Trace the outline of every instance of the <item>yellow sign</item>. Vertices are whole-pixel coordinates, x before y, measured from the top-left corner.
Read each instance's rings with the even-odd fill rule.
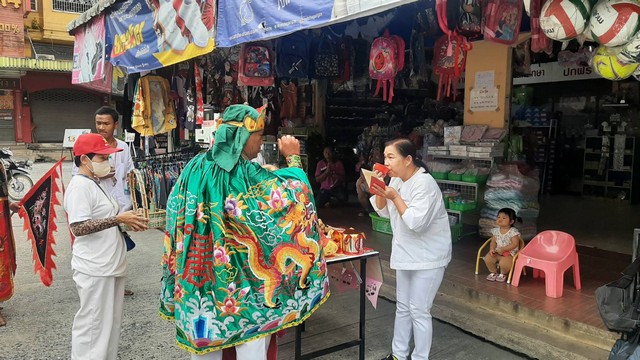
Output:
[[[4,6],[2,7],[7,7],[8,4],[13,4],[14,8],[19,9],[22,3],[21,0],[0,0],[0,5]]]

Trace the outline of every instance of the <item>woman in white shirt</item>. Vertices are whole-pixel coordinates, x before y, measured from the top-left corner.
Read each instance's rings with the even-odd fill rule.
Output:
[[[118,203],[109,192],[104,189],[100,183],[100,178],[107,176],[111,169],[107,155],[123,150],[110,147],[105,139],[99,134],[84,134],[79,136],[74,144],[74,160],[79,172],[71,180],[64,197],[64,205],[71,231],[75,237],[72,249],[72,261],[73,277],[80,300],[80,307],[74,319],[72,330],[72,348],[71,359],[116,359],[121,326],[126,268],[126,244],[117,225],[126,224],[134,230],[146,230],[148,220],[131,211],[120,213]]]
[[[389,170],[388,174],[391,178],[388,186],[383,188],[374,184],[373,195],[370,200],[379,216],[390,218],[393,235],[390,267],[396,270],[396,295],[397,299],[392,352],[385,360],[404,360],[410,357],[410,339],[413,334],[415,347],[411,356],[412,360],[428,359],[432,340],[432,318],[430,312],[435,296],[443,278],[445,269],[451,258],[451,237],[448,218],[440,189],[431,175],[427,173],[426,165],[416,157],[416,148],[409,139],[396,139],[387,143],[384,151],[385,165]],[[382,177],[381,172],[376,172],[378,176]]]

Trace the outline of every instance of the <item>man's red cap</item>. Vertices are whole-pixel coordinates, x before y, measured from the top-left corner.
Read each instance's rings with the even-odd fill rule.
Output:
[[[73,147],[74,156],[79,156],[89,154],[91,153],[96,154],[107,155],[124,150],[120,148],[114,148],[110,147],[105,138],[101,135],[93,133],[89,133],[80,135],[76,140]]]

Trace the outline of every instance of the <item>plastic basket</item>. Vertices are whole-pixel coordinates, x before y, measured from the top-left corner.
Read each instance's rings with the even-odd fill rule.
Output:
[[[461,181],[465,182],[483,184],[487,182],[488,176],[489,175],[462,175],[461,177]]]
[[[429,173],[431,174],[434,179],[445,180],[447,180],[448,176],[448,174],[446,173],[434,172]]]
[[[458,241],[459,241],[461,236],[463,227],[462,224],[459,223],[450,227],[452,244]]]
[[[448,180],[459,181],[463,180],[462,179],[462,174],[456,174],[451,172],[449,173],[448,174]]]
[[[449,204],[449,209],[453,210],[462,211],[470,211],[475,209],[477,205],[478,204],[474,201],[464,202],[458,202],[450,201]]]
[[[390,224],[390,220],[386,218],[383,218],[378,216],[374,213],[370,213],[369,216],[371,217],[373,230],[379,232],[388,234],[392,234],[391,226]]]

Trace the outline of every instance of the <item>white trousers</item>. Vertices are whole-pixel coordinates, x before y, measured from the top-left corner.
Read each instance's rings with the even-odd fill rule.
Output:
[[[439,287],[443,279],[445,267],[426,270],[396,270],[396,294],[397,298],[393,340],[392,345],[392,353],[400,360],[405,360],[409,358],[410,350],[410,339],[413,334],[415,347],[411,356],[411,360],[428,360],[432,341],[432,318],[430,311]]]
[[[80,300],[80,308],[75,316],[72,329],[72,360],[113,360],[117,358],[122,319],[124,298],[125,277],[104,277],[90,276],[74,270],[73,277]]]
[[[239,345],[235,347],[236,353],[236,360],[266,360],[271,337],[269,334],[268,336]],[[222,360],[222,351],[216,351],[211,353],[201,355],[191,354],[191,360]]]

